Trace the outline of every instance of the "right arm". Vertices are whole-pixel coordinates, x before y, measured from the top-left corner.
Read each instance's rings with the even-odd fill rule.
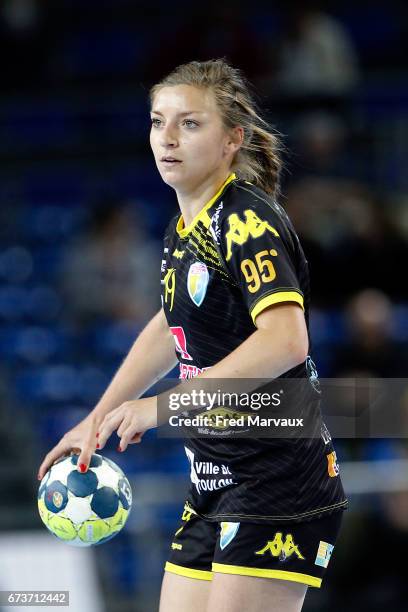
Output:
[[[162,308],[150,321],[138,336],[125,359],[113,378],[105,392],[93,410],[75,427],[64,435],[59,442],[46,456],[39,469],[38,478],[42,479],[49,468],[58,458],[67,454],[72,450],[80,451],[78,466],[83,465],[88,466],[92,455],[95,450],[97,441],[96,435],[99,425],[110,411],[119,406],[126,401],[140,397],[147,389],[164,376],[177,364],[174,340]]]

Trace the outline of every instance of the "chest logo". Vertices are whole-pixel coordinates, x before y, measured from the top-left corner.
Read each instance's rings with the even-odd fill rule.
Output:
[[[235,212],[228,216],[229,229],[225,236],[226,240],[227,248],[226,260],[229,261],[232,255],[232,244],[243,245],[250,237],[255,238],[262,236],[267,230],[276,237],[280,237],[276,229],[269,224],[266,220],[261,220],[254,211],[250,210],[244,210],[245,222]]]
[[[191,299],[197,307],[200,307],[203,302],[206,293],[209,280],[209,273],[206,265],[201,262],[195,262],[190,266],[187,279],[187,287],[189,295]]]

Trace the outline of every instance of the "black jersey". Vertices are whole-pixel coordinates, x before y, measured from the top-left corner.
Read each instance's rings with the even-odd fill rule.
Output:
[[[176,351],[180,364],[180,378],[192,378],[214,365],[234,350],[254,332],[257,315],[271,305],[284,302],[294,303],[303,309],[308,328],[309,292],[308,266],[296,233],[284,209],[263,191],[231,174],[214,197],[206,204],[189,226],[184,227],[182,216],[178,215],[172,219],[165,233],[162,267],[162,305],[176,344]],[[315,373],[310,371],[310,358],[306,362],[283,374],[281,378],[311,378],[310,393],[295,398],[296,403],[308,412],[313,407],[316,427],[323,435],[309,438],[237,439],[189,438],[184,444],[190,462],[191,488],[188,502],[194,511],[207,520],[237,520],[259,522],[298,521],[307,520],[345,507],[347,503],[339,476],[338,466],[330,435],[321,420]]]

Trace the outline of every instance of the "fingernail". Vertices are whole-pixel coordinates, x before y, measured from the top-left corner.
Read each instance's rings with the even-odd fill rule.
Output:
[[[96,435],[96,437],[99,437],[99,432],[97,432]]]
[[[96,445],[96,449],[100,449],[100,445],[98,442]]]
[[[38,472],[37,479],[40,480],[41,480],[41,477],[39,473]]]
[[[120,444],[117,448],[118,453],[119,452],[122,452],[122,450],[120,446]]]
[[[81,473],[84,473],[86,470],[86,465],[83,463],[82,462],[79,466],[79,469]]]

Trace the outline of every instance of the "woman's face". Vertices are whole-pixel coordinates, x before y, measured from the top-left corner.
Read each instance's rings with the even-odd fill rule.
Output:
[[[229,171],[232,159],[239,146],[235,141],[240,139],[225,131],[213,92],[209,89],[203,89],[188,85],[178,85],[161,88],[154,97],[151,114],[152,122],[150,141],[156,163],[163,180],[177,191],[187,193],[193,191],[210,180],[214,174],[215,179]]]

